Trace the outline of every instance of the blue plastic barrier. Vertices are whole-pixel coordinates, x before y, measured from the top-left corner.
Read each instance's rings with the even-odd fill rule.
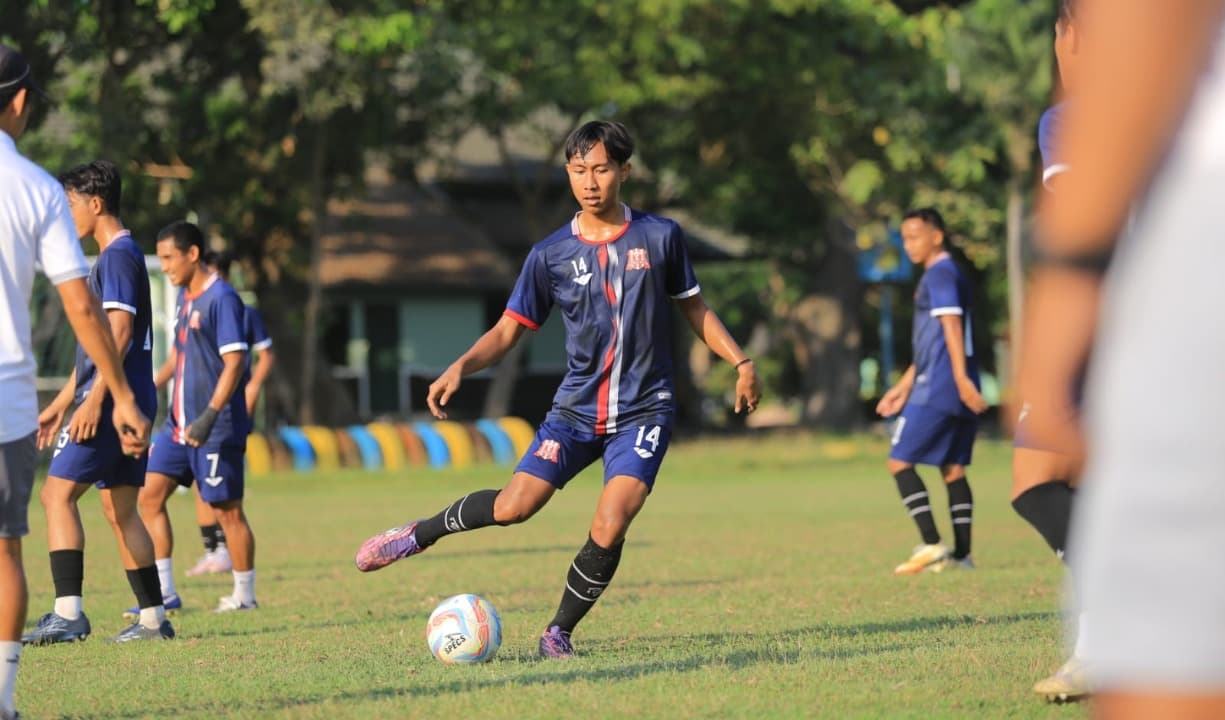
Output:
[[[450,463],[450,454],[445,439],[429,422],[416,422],[412,427],[421,439],[425,446],[430,465],[434,467],[447,467]]]
[[[372,470],[382,469],[384,465],[381,449],[377,440],[364,425],[352,425],[347,428],[347,431],[358,447],[361,456],[362,464],[365,469]]]
[[[294,469],[298,471],[309,471],[315,468],[316,460],[314,451],[305,434],[298,427],[283,427],[277,432],[290,451],[293,458]]]
[[[508,435],[495,421],[488,419],[480,419],[475,424],[476,428],[489,442],[493,455],[494,461],[499,464],[506,465],[513,464],[517,459],[513,443]]]

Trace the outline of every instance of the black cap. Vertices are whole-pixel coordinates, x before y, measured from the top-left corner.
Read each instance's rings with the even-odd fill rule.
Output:
[[[6,95],[22,88],[26,88],[46,99],[50,99],[33,78],[31,67],[24,57],[15,49],[0,42],[0,95]]]

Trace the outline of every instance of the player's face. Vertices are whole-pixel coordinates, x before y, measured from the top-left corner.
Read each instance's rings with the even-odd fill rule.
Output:
[[[97,220],[98,214],[97,210],[101,203],[96,196],[83,195],[74,191],[68,191],[67,196],[70,210],[78,237],[83,238],[93,235]]]
[[[571,157],[566,167],[573,195],[584,210],[599,215],[618,206],[620,186],[628,175],[630,167],[630,163],[620,164],[610,158],[603,142],[597,142],[585,155]]]
[[[943,234],[920,218],[911,218],[904,221],[901,226],[901,232],[905,251],[912,262],[921,265],[925,263],[942,250]]]
[[[194,245],[185,253],[178,248],[172,239],[166,239],[158,242],[156,248],[163,272],[175,287],[183,287],[190,283],[198,267],[199,251]]]

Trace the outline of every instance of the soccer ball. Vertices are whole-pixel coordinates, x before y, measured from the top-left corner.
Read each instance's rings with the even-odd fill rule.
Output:
[[[434,656],[444,664],[464,664],[485,662],[491,660],[497,652],[502,642],[502,629],[500,617],[494,607],[482,597],[472,594],[462,594],[450,598],[440,603],[431,614],[427,623],[426,636],[429,647]]]

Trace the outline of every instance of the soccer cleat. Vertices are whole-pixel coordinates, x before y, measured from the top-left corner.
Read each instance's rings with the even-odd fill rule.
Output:
[[[163,606],[167,615],[173,615],[182,609],[182,602],[179,595],[176,593],[168,597],[163,597]],[[140,614],[140,608],[136,605],[124,611],[123,616],[126,619],[138,619]]]
[[[240,601],[232,596],[221,596],[218,606],[214,611],[216,613],[225,613],[258,609],[258,603],[253,601],[249,604]]]
[[[423,551],[416,541],[415,531],[420,520],[410,524],[390,529],[365,541],[357,552],[355,560],[356,567],[364,572],[380,569],[396,561],[419,553]]]
[[[52,612],[41,616],[37,622],[35,629],[21,638],[22,643],[28,645],[46,645],[81,640],[85,640],[91,632],[91,625],[84,612],[76,619],[70,620]]]
[[[1090,694],[1088,682],[1088,676],[1084,662],[1074,657],[1070,659],[1051,676],[1036,683],[1033,690],[1047,701],[1053,703],[1074,702],[1087,698]]]
[[[968,570],[977,569],[975,564],[970,556],[958,559],[950,556],[927,567],[927,572],[940,573],[945,571]]]
[[[936,563],[943,561],[949,557],[949,549],[939,544],[924,544],[916,547],[909,559],[895,568],[895,575],[914,574],[921,572]]]
[[[208,552],[191,568],[186,571],[186,575],[191,577],[208,574],[219,574],[229,572],[233,569],[231,558],[227,552],[214,551]]]
[[[575,653],[571,640],[571,633],[561,630],[559,626],[554,625],[549,627],[542,635],[539,642],[539,654],[545,658],[558,659],[574,657]]]
[[[122,643],[143,640],[167,640],[175,638],[175,632],[169,620],[163,620],[158,628],[149,628],[138,621],[106,641],[112,643]]]

